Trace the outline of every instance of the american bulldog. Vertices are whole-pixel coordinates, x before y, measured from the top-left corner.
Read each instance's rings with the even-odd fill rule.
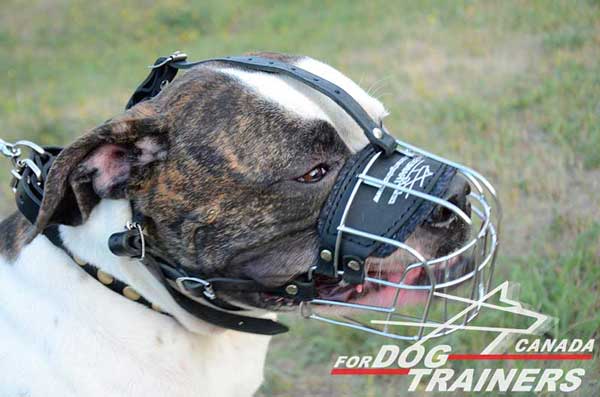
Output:
[[[345,160],[369,143],[360,127],[333,101],[309,87],[282,75],[264,73],[215,62],[194,67],[165,87],[160,94],[103,123],[67,146],[52,165],[37,223],[33,226],[18,211],[0,223],[0,395],[9,397],[65,396],[251,396],[262,383],[264,362],[270,337],[221,329],[200,320],[183,310],[150,271],[137,259],[112,255],[106,240],[130,220],[132,207],[146,216],[145,232],[153,245],[186,268],[199,270],[208,276],[246,277],[267,285],[279,285],[311,268],[318,256],[317,221],[321,209]],[[454,224],[451,213],[436,210],[428,220],[417,227],[407,241],[429,257],[447,252],[465,240],[465,229]],[[382,104],[337,70],[309,57],[264,53],[259,55],[294,64],[342,87],[379,123],[388,114]],[[276,311],[295,309],[282,299],[267,299],[260,293],[231,293],[226,299],[250,310],[255,317],[273,317]],[[40,232],[50,223],[59,224],[60,236],[71,255],[56,247]],[[447,195],[464,207],[466,184],[457,177]],[[128,285],[129,293],[117,294],[102,285],[117,279]],[[91,263],[99,269],[98,282],[81,269],[82,263]],[[399,265],[408,259],[399,254],[385,260]],[[154,311],[136,302],[141,296],[153,305]],[[341,293],[324,288],[322,294]]]

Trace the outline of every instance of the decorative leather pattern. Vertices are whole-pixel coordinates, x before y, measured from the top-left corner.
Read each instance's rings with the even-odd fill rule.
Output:
[[[365,232],[403,242],[429,215],[436,205],[431,201],[386,187],[379,188],[363,182],[358,189],[350,206],[344,225]],[[417,156],[409,157],[396,151],[393,155],[386,157],[380,156],[372,165],[367,174],[375,178],[438,197],[442,197],[456,171],[455,169],[431,159]],[[319,223],[319,233],[322,243],[321,248],[334,252],[339,227],[345,209],[358,181],[358,176],[376,153],[372,146],[368,146],[347,161],[340,173],[333,189],[321,212]],[[382,257],[390,254],[396,247],[371,239],[344,233],[342,239],[340,258],[358,258],[362,263],[370,255]],[[331,266],[324,263],[319,267]]]

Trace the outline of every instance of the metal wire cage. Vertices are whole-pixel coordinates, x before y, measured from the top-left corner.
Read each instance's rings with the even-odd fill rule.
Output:
[[[396,339],[415,341],[423,337],[426,329],[439,327],[446,323],[454,311],[465,302],[481,301],[492,285],[494,266],[498,248],[501,216],[501,207],[494,187],[481,175],[470,168],[433,154],[397,139],[397,151],[408,157],[426,157],[453,167],[470,184],[471,192],[468,197],[472,211],[472,218],[451,202],[413,189],[409,186],[384,180],[369,174],[370,168],[381,154],[376,152],[358,176],[352,194],[346,205],[341,221],[337,228],[337,239],[333,262],[337,275],[344,276],[340,266],[339,249],[344,233],[386,244],[407,252],[416,260],[405,267],[398,281],[366,275],[365,282],[377,288],[388,288],[389,300],[376,304],[367,304],[343,300],[316,299],[300,304],[300,311],[304,317]],[[417,249],[403,242],[369,233],[346,224],[346,217],[358,189],[365,186],[375,189],[392,189],[395,194],[414,195],[447,208],[471,226],[471,235],[463,245],[449,254],[435,258],[427,258]],[[476,306],[463,315],[460,321],[464,326],[478,316],[481,306]],[[436,332],[435,336],[447,335],[461,327],[447,326]],[[417,284],[409,281],[414,273],[422,273],[425,281]],[[462,265],[458,270],[449,264],[457,262],[460,257]],[[390,325],[390,320],[403,326]]]

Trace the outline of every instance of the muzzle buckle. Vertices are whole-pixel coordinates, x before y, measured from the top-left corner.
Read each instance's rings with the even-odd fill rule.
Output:
[[[200,289],[203,295],[211,300],[217,299],[215,293],[210,282],[199,278],[191,277],[178,277],[175,282],[180,292],[186,295],[197,297],[198,293],[194,290]],[[196,286],[189,288],[191,287],[186,286],[186,283],[196,283]]]

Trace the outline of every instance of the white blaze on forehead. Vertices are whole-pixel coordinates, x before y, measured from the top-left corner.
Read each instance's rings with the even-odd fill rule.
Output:
[[[305,84],[284,75],[243,70],[231,68],[221,69],[221,71],[234,77],[268,100],[303,118],[311,120],[317,119],[326,121],[334,126],[342,139],[352,152],[360,151],[368,142],[362,130],[350,116],[338,105],[331,99]],[[354,98],[377,123],[388,114],[383,105],[376,99],[370,96],[354,82],[335,69],[328,65],[310,58],[301,58],[294,64],[339,86]]]
[[[220,71],[235,77],[247,86],[251,88],[265,98],[299,115],[308,119],[319,119],[331,122],[327,115],[321,108],[302,92],[294,88],[286,78],[269,73],[242,70],[238,69],[228,68]]]
[[[359,86],[353,81],[343,74],[334,68],[322,62],[307,57],[299,60],[296,65],[339,86],[357,101],[369,115],[374,120],[379,123],[388,113],[382,103],[369,95]],[[358,125],[340,106],[336,104],[328,97],[303,84],[304,89],[310,91],[315,100],[325,111],[334,122],[334,125],[344,141],[352,151],[357,151],[363,148],[368,142],[363,130]]]

